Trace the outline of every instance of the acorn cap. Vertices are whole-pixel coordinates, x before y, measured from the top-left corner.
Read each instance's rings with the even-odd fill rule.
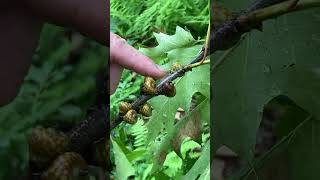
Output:
[[[131,124],[135,124],[137,121],[137,112],[134,110],[133,109],[129,110],[123,117],[123,120],[127,123]]]
[[[144,82],[144,83],[141,90],[142,90],[143,93],[148,94],[155,94],[157,92],[156,83],[154,79],[150,77],[145,77]]]
[[[126,102],[120,102],[119,107],[119,114],[121,115],[125,115],[132,107],[130,103]]]
[[[182,65],[176,62],[172,64],[171,67],[170,72],[174,72],[182,68]]]
[[[143,104],[141,107],[140,105],[139,112],[140,114],[146,117],[150,117],[152,114],[152,110],[153,110],[152,106],[148,103]]]
[[[50,161],[54,159],[57,156],[67,151],[68,147],[69,141],[67,137],[64,133],[57,131],[51,128],[37,127],[33,128],[29,137],[28,138],[29,149],[30,155],[30,160],[35,163],[38,167],[46,167]]]
[[[74,172],[79,171],[85,171],[87,168],[87,164],[85,160],[83,159],[81,155],[73,152],[67,152],[57,157],[47,171],[46,171],[42,174],[41,179],[46,180],[62,180],[71,179],[86,180],[88,179],[88,175],[84,174],[78,174],[78,175]]]

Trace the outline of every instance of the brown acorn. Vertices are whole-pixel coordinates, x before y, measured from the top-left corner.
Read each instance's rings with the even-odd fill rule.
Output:
[[[168,82],[164,84],[162,89],[161,94],[162,94],[168,97],[174,97],[176,94],[176,90],[174,86],[171,82]]]
[[[153,110],[150,104],[148,103],[143,104],[142,106],[140,106],[139,110],[139,114],[140,114],[146,117],[150,117],[152,114],[152,110]]]
[[[121,115],[125,115],[132,107],[130,103],[126,102],[120,102],[119,107],[119,114]]]
[[[86,162],[82,157],[81,155],[73,152],[66,152],[55,159],[54,161],[48,169],[48,170],[43,173],[41,177],[42,180],[71,180],[75,179],[80,180],[89,180],[89,176],[86,172],[88,167]]]
[[[144,83],[141,90],[142,90],[143,93],[151,95],[155,94],[157,92],[156,83],[154,79],[150,77],[145,77],[144,82]]]
[[[137,112],[134,110],[133,109],[129,110],[123,117],[123,120],[127,123],[131,124],[135,124],[137,121]]]
[[[30,158],[32,162],[33,162],[39,167],[44,168],[42,167],[47,167],[52,160],[57,156],[67,151],[68,146],[69,142],[67,137],[64,133],[60,132],[57,131],[51,128],[35,127],[37,128],[33,128],[31,133],[29,137],[28,136],[28,141],[30,152]]]

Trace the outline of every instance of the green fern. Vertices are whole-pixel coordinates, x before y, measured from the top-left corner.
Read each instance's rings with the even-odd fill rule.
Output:
[[[195,32],[197,36],[205,36],[206,29],[209,21],[209,13],[208,2],[203,0],[197,0],[193,1],[189,0],[172,1],[164,0],[157,1],[153,0],[141,1],[131,0],[127,1],[111,0],[110,3],[110,13],[114,29],[120,35],[131,40],[133,44],[138,42],[143,45],[155,43],[152,39],[152,33],[153,31],[169,33],[173,33],[177,25],[191,29]]]
[[[132,135],[134,138],[134,144],[135,150],[141,150],[145,149],[147,145],[146,143],[147,143],[146,139],[147,139],[148,130],[145,125],[144,121],[142,119],[138,119],[137,123],[132,126],[129,130],[128,134]]]
[[[31,67],[17,97],[9,104],[4,107],[0,108],[0,137],[1,135],[0,145],[0,179],[18,179],[21,174],[28,165],[29,157],[28,146],[25,135],[29,132],[32,127],[39,124],[46,126],[65,127],[76,121],[79,121],[84,114],[84,110],[93,103],[95,96],[95,75],[106,62],[98,59],[107,59],[106,49],[96,43],[85,41],[86,46],[79,55],[78,62],[71,64],[65,63],[70,54],[71,46],[69,41],[65,34],[67,30],[62,28],[50,25],[45,25],[42,33],[39,47],[33,59]]]

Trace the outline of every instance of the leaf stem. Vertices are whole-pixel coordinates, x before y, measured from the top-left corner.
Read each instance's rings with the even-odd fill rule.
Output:
[[[209,64],[210,62],[210,60],[208,59],[206,60],[205,60],[191,64],[187,65],[186,68],[187,68],[190,69],[188,68],[192,69],[199,66],[206,64]]]

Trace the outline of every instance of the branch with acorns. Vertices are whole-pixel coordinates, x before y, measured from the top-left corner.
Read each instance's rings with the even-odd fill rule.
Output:
[[[163,95],[169,97],[175,96],[176,92],[175,88],[172,82],[179,77],[181,77],[187,72],[198,66],[210,63],[210,60],[202,60],[204,56],[204,50],[202,50],[196,58],[189,64],[184,66],[180,66],[177,64],[173,65],[172,71],[157,84],[153,78],[149,77],[145,77],[144,82],[141,88],[141,94],[135,101],[131,103],[125,102],[121,102],[119,105],[119,116],[113,121],[111,125],[111,129],[115,128],[119,124],[123,121],[130,124],[134,124],[137,120],[137,115],[138,113],[144,116],[148,117],[152,115],[152,108],[147,101],[156,96]]]
[[[105,148],[103,149],[105,137],[108,137],[109,124],[108,123],[109,105],[106,97],[108,96],[108,76],[105,70],[97,75],[97,96],[95,105],[90,108],[85,118],[69,130],[63,132],[58,129],[38,127],[33,128],[31,132],[28,136],[28,140],[30,160],[30,169],[28,169],[29,173],[27,176],[33,179],[53,180],[64,179],[88,179],[90,174],[100,178],[101,179],[105,179],[104,170],[109,164],[107,156],[108,152],[107,143]],[[74,175],[74,170],[78,170],[82,176]],[[28,179],[25,177],[21,177],[21,179]]]
[[[206,42],[200,53],[187,65],[176,68],[156,84],[155,80],[149,77],[146,77],[144,83],[141,88],[141,94],[133,103],[123,102],[119,104],[119,116],[111,122],[111,130],[113,129],[123,121],[127,123],[134,124],[137,120],[137,113],[148,117],[152,115],[152,107],[146,102],[157,95],[164,95],[168,97],[173,97],[175,94],[175,88],[172,82],[179,77],[182,77],[186,73],[196,67],[210,63],[210,60],[205,60],[207,56],[219,50],[226,50],[231,48],[237,44],[244,33],[250,32],[253,28],[262,31],[262,25],[263,21],[274,18],[292,12],[320,6],[320,0],[287,0],[289,1],[281,0],[258,0],[252,4],[245,10],[219,26],[214,26],[214,29],[210,29],[210,24],[209,27]],[[213,64],[213,68],[218,67]],[[215,62],[220,64],[220,61]],[[212,4],[214,7],[215,3]]]

